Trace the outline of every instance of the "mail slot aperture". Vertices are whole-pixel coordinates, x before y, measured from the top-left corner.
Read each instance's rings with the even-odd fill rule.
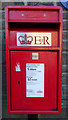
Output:
[[[59,38],[59,32],[58,25],[54,24],[49,23],[51,24],[46,23],[48,24],[43,23],[45,24],[39,23],[25,23],[27,24],[23,23],[21,25],[21,23],[19,24],[18,22],[19,27],[18,29],[17,23],[12,24],[11,22],[10,27],[11,30],[9,34],[10,34],[10,38],[8,39],[10,39],[9,44],[9,46],[14,46],[16,47],[27,46],[25,45],[30,46],[40,46],[40,45],[45,47],[49,46],[50,47],[54,46],[52,47],[57,47],[55,46],[59,47],[59,41],[58,36]],[[13,29],[14,25],[15,27],[13,31]],[[26,25],[26,29],[25,27]],[[40,25],[40,29],[39,27]]]

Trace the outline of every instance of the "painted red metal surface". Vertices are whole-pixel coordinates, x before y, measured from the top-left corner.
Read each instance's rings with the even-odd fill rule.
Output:
[[[6,40],[6,61],[7,81],[7,103],[8,113],[13,114],[59,114],[61,111],[61,104],[62,84],[62,8],[60,7],[52,7],[46,6],[48,7],[42,6],[7,6],[5,10],[5,20]],[[32,98],[26,97],[26,63],[43,63],[45,64],[44,89],[44,98]],[[34,47],[27,47],[19,46],[18,48],[16,41],[16,33],[19,32],[51,32],[52,36],[52,46],[50,47],[44,47],[40,46]],[[18,61],[20,62],[22,71],[18,74],[15,72],[14,68],[16,61]],[[37,52],[39,55],[39,60],[32,60],[31,58],[32,52]],[[43,16],[44,13],[44,18]],[[24,68],[24,73],[23,71]],[[17,83],[19,82],[20,84]]]
[[[33,110],[40,109],[38,110],[44,109],[42,110],[49,109],[57,109],[57,52],[46,52],[40,51],[36,52],[32,51],[11,51],[11,107],[13,110],[16,109],[28,109],[32,110],[35,109]],[[34,97],[32,98],[28,97],[27,99],[26,94],[26,63],[41,63],[39,64],[43,63],[45,66],[45,71],[44,75],[45,73],[44,82],[44,98],[39,98],[41,97],[34,98]],[[13,67],[17,64],[15,63],[20,63],[21,67],[21,72],[17,72],[15,71],[15,67]],[[38,53],[39,56],[39,60],[32,60],[32,53]],[[20,81],[20,84],[18,84],[18,81]]]
[[[25,21],[28,19],[29,22],[32,18],[33,22],[34,20],[38,21],[36,20],[42,21],[46,21],[44,20],[49,21],[54,21],[52,20],[57,21],[59,20],[58,15],[58,10],[53,10],[55,11],[51,10],[53,11],[49,10],[26,10],[28,11],[24,10],[10,10],[9,13],[9,21],[14,20],[20,20],[21,21],[23,17],[24,22]],[[43,15],[44,13],[44,17]]]

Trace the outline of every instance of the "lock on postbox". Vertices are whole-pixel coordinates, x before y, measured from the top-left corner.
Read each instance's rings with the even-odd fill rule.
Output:
[[[52,7],[46,6],[48,7],[42,6],[14,6],[7,6],[5,10],[5,19],[6,39],[6,60],[7,80],[7,103],[8,113],[13,114],[59,114],[61,111],[61,106],[62,76],[62,11],[61,7]]]

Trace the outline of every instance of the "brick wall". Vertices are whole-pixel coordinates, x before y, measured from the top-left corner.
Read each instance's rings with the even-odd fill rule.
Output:
[[[10,5],[22,5],[37,6],[41,6],[39,5],[48,6],[61,6],[63,9],[63,53],[62,68],[62,110],[61,114],[57,115],[43,115],[39,114],[38,117],[38,119],[42,120],[41,119],[45,120],[43,119],[46,118],[48,119],[46,120],[50,120],[52,117],[52,120],[54,119],[61,120],[66,120],[67,116],[67,114],[66,114],[68,111],[68,81],[65,80],[68,79],[68,59],[67,61],[68,55],[68,35],[67,37],[68,29],[68,10],[64,8],[60,2],[42,2],[43,1],[41,0],[41,2],[6,2],[2,2],[2,8],[0,8],[0,15],[2,14],[2,19],[1,16],[0,17],[0,39],[2,34],[2,62],[0,62],[0,67],[2,64],[2,118],[15,118],[26,119],[26,120],[28,119],[28,115],[11,115],[7,113],[7,100],[6,85],[6,56],[5,41],[5,6]],[[1,41],[0,43],[0,48],[1,48]],[[1,49],[0,49],[0,53],[1,53]],[[2,29],[1,27],[2,24]],[[67,95],[66,93],[67,90]],[[67,107],[67,112],[66,110]]]

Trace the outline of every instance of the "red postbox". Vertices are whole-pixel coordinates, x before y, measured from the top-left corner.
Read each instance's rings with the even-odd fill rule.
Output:
[[[6,40],[6,59],[7,79],[7,103],[8,113],[13,114],[59,114],[61,111],[61,103],[62,73],[62,9],[61,7],[57,7],[33,6],[7,6],[5,10],[5,20]]]

